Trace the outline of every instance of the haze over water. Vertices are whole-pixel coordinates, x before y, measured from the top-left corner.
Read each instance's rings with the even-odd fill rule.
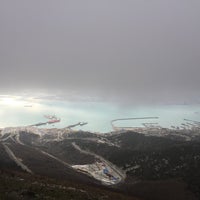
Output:
[[[199,76],[200,72],[200,45],[199,41],[200,29],[200,1],[196,0],[191,1],[185,0],[168,0],[164,1],[156,0],[147,1],[137,0],[103,0],[99,1],[89,0],[82,1],[48,0],[20,0],[16,1],[0,0],[0,94],[11,93],[17,93],[23,90],[37,91],[41,89],[54,95],[54,91],[60,91],[66,94],[71,90],[75,90],[81,95],[96,96],[107,101],[113,100],[124,104],[128,103],[134,106],[134,102],[145,103],[165,103],[171,101],[177,104],[185,101],[190,102],[200,102],[199,86],[200,82]]]
[[[69,1],[61,0],[54,1],[48,0],[20,0],[16,1],[0,0],[0,95],[7,94],[17,94],[17,96],[2,96],[0,103],[0,127],[28,125],[46,121],[43,114],[54,114],[61,119],[61,122],[49,127],[63,127],[80,122],[89,122],[81,128],[85,130],[106,132],[111,130],[110,120],[118,118],[139,117],[160,117],[158,121],[162,126],[179,125],[184,118],[199,120],[199,113],[200,94],[199,90],[200,82],[200,44],[199,40],[200,30],[200,1],[196,0],[191,1],[185,0],[168,0],[164,1],[156,0],[147,1],[137,0],[103,0],[99,1],[89,0],[73,0]],[[36,98],[31,97],[34,92],[40,90],[54,95],[54,97]],[[69,94],[69,91],[76,91],[79,97],[75,99],[61,98],[54,93]],[[142,122],[134,121],[124,121],[114,123],[120,126],[138,126]],[[19,91],[29,90],[31,95],[21,96]],[[27,104],[31,104],[33,107],[25,106]],[[91,99],[84,96],[95,97]]]
[[[142,123],[157,123],[163,127],[180,126],[184,122],[183,118],[200,121],[200,104],[186,105],[138,105],[126,107],[120,106],[116,104],[108,102],[92,101],[76,101],[48,99],[26,98],[18,96],[1,96],[0,101],[0,118],[1,120],[0,127],[25,126],[48,121],[43,115],[56,115],[62,122],[49,125],[40,126],[43,128],[62,128],[80,122],[89,122],[85,126],[73,128],[76,130],[82,130],[96,132],[109,132],[113,130],[109,121],[119,118],[127,118],[136,117],[140,118],[145,117],[159,117],[159,119],[143,120],[137,120],[121,121],[115,122],[116,126],[124,127],[131,126],[142,126]]]

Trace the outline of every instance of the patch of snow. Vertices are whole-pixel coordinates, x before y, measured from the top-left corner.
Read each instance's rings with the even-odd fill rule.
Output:
[[[140,165],[134,165],[136,166],[128,167],[126,170],[126,172],[138,169],[140,168]]]

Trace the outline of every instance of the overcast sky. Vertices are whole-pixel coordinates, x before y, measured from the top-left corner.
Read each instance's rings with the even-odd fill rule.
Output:
[[[110,99],[130,101],[141,100],[154,101],[200,99],[200,0],[194,0],[16,0],[0,0],[0,92],[30,89],[35,91],[42,89],[51,92],[58,90],[66,93],[70,90]]]

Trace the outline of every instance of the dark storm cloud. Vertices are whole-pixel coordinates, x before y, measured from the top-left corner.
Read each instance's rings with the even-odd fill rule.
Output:
[[[200,1],[196,0],[187,1],[183,0],[155,0],[149,1],[139,0],[35,0],[0,0],[0,91],[8,90],[41,89],[52,91],[57,90],[61,91],[76,90],[84,93],[102,96],[102,98],[139,100],[146,99],[150,101],[170,99],[193,98],[199,98],[200,72]]]

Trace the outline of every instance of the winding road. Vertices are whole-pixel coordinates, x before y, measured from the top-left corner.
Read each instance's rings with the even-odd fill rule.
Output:
[[[89,155],[91,155],[100,160],[108,166],[109,166],[112,171],[118,175],[119,179],[117,183],[122,182],[125,180],[126,176],[126,174],[124,173],[117,167],[113,164],[107,160],[103,158],[103,157],[91,152],[81,149],[80,146],[79,146],[74,142],[72,142],[73,147],[82,153]]]

